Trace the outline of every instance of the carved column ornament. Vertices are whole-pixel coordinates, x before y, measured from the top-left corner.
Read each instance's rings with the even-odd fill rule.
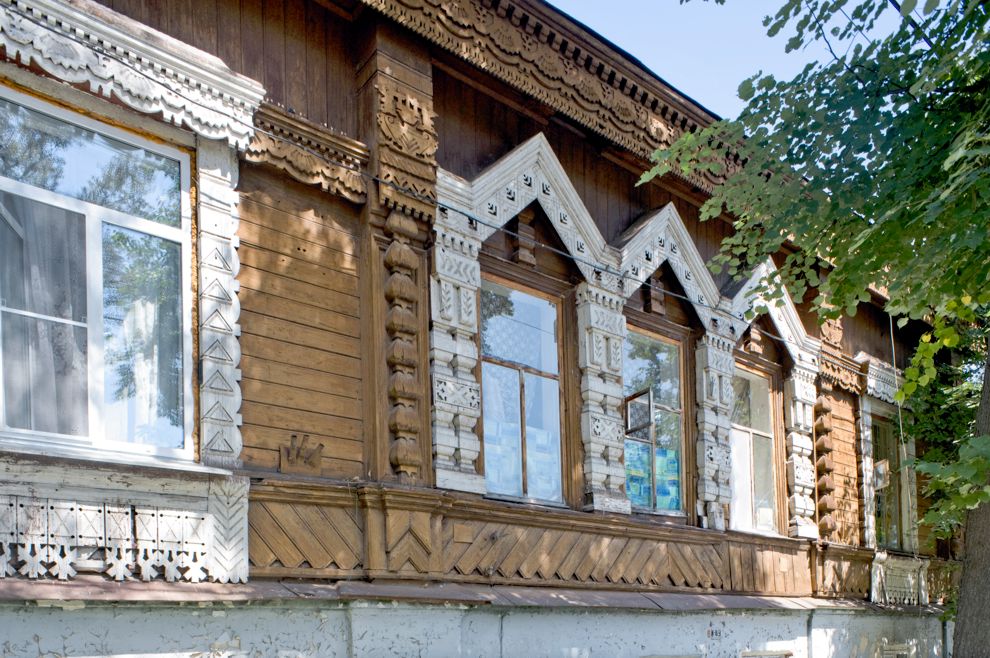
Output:
[[[477,337],[479,330],[477,298],[481,280],[478,256],[481,244],[464,216],[440,208],[434,226],[433,271],[431,275],[431,314],[432,320],[430,357],[433,394],[433,417],[432,421],[434,460],[437,487],[482,493],[486,490],[484,478],[478,471],[476,462],[480,454],[481,442],[475,430],[481,411],[480,385],[475,376],[478,357]]]
[[[577,288],[577,318],[578,322],[581,407],[581,424],[585,447],[584,473],[586,506],[597,511],[630,512],[630,505],[625,492],[625,469],[623,459],[624,444],[622,371],[623,345],[626,333],[626,325],[623,313],[624,299],[583,281]]]
[[[695,353],[697,374],[697,407],[698,438],[697,445],[698,487],[697,512],[703,526],[720,530],[725,530],[725,512],[731,500],[730,475],[730,434],[733,399],[732,378],[735,370],[734,341],[709,331],[698,342]]]
[[[795,366],[784,383],[786,446],[788,455],[786,467],[789,497],[788,502],[788,534],[793,537],[818,539],[818,529],[815,523],[815,504],[813,496],[816,482],[814,466],[812,462],[814,451],[812,438],[816,393],[815,380],[818,372],[807,367]]]

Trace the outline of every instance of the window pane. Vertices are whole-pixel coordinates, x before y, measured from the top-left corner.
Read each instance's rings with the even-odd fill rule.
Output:
[[[732,427],[730,433],[730,449],[731,471],[730,484],[732,493],[730,508],[730,528],[734,530],[749,531],[753,530],[753,484],[751,432]]]
[[[180,201],[180,166],[177,161],[93,132],[0,98],[0,175],[52,191],[171,226],[177,227],[181,224]]]
[[[641,390],[652,388],[656,402],[675,409],[680,408],[680,371],[678,346],[658,340],[630,331],[625,340],[624,349],[623,382],[625,394],[630,395]]]
[[[181,448],[184,444],[183,381],[183,342],[181,318],[181,298],[180,245],[163,239],[104,224],[103,235],[105,398],[105,426],[108,439],[146,444],[164,448]]]
[[[528,373],[524,375],[525,395],[526,428],[527,492],[529,497],[543,500],[562,501],[561,480],[561,464],[560,415],[558,381]]]
[[[557,308],[552,302],[484,280],[481,286],[481,338],[483,355],[528,366],[549,374],[558,374],[558,356],[556,336]]]
[[[627,439],[625,445],[626,492],[631,504],[636,507],[647,508],[652,507],[651,494],[651,449],[649,444]]]
[[[880,546],[895,549],[900,547],[900,473],[899,444],[889,423],[873,423],[872,433],[875,467],[886,461],[887,481],[884,487],[882,482],[877,481],[876,512],[877,521],[876,525],[877,541]]]
[[[655,454],[656,509],[660,510],[681,511],[681,501],[680,496],[681,490],[680,473],[681,453],[679,444],[671,448],[656,447]]]
[[[732,423],[767,433],[772,433],[772,416],[770,410],[770,398],[769,379],[741,370],[737,369],[733,379],[734,403],[732,417]]]
[[[654,415],[655,423],[656,442],[658,446],[666,448],[679,448],[681,444],[681,421],[680,414],[673,413],[657,408]]]
[[[637,397],[628,400],[626,404],[626,420],[627,430],[636,430],[645,426],[647,432],[642,436],[646,440],[650,440],[650,434],[649,430],[652,419],[649,391]]]
[[[752,438],[753,444],[753,493],[754,523],[756,528],[761,530],[772,531],[776,530],[776,513],[773,460],[773,443],[771,438],[753,434]]]
[[[8,193],[0,192],[0,306],[56,318],[81,322],[86,322],[86,252],[85,219],[82,215]]]
[[[482,391],[484,426],[484,455],[487,490],[491,493],[518,496],[522,495],[522,475],[519,373],[515,370],[489,363],[482,363]]]
[[[0,330],[2,337],[3,381],[6,425],[12,428],[71,435],[88,435],[87,334],[85,327],[72,326],[63,322],[38,319],[4,312],[0,314]]]

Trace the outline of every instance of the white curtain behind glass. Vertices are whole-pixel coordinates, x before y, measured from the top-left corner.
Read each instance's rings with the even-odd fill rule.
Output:
[[[0,193],[0,256],[0,298],[3,308],[0,324],[2,343],[5,425],[13,428],[72,435],[88,435],[87,370],[87,328],[69,322],[83,323],[87,321],[85,262],[85,218],[81,215],[8,193]]]

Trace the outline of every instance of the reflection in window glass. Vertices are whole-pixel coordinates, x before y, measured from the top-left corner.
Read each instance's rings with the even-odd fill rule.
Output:
[[[481,327],[482,355],[503,361],[511,362],[550,374],[558,374],[558,358],[556,334],[557,309],[555,305],[549,301],[486,280],[482,282],[481,297]]]
[[[34,186],[177,228],[181,223],[180,200],[180,164],[175,160],[91,131],[0,98],[0,175]]]
[[[736,369],[732,384],[735,397],[732,414],[732,430],[730,435],[731,483],[732,493],[730,525],[733,529],[746,531],[755,530],[770,532],[776,531],[777,504],[774,459],[773,421],[769,379],[741,369]]]
[[[871,430],[873,446],[874,469],[886,476],[882,478],[876,478],[876,526],[877,542],[880,547],[895,549],[901,549],[901,503],[900,446],[890,423],[874,420]]]
[[[561,427],[557,340],[556,336],[557,308],[552,302],[485,280],[481,292],[482,394],[486,486],[488,493],[556,502],[562,502]]]
[[[678,345],[630,331],[624,344],[623,388],[626,395],[625,414],[626,433],[625,450],[626,492],[631,504],[636,508],[675,511],[682,511],[682,423],[680,353]]]
[[[107,438],[179,449],[184,443],[183,418],[183,392],[180,269],[180,250],[178,244],[144,234],[104,224],[103,235],[105,421]]]

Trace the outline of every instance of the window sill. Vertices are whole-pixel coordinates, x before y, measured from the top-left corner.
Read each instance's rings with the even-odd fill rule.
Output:
[[[548,508],[569,510],[571,508],[564,503],[530,498],[517,497],[505,495],[491,494],[485,494],[484,499],[500,502],[504,502],[537,507],[544,507]]]
[[[97,466],[126,466],[195,476],[230,475],[230,470],[208,466],[188,460],[172,459],[156,456],[90,448],[47,445],[43,446],[33,445],[23,440],[6,437],[0,439],[0,456],[29,457],[83,462]]]

